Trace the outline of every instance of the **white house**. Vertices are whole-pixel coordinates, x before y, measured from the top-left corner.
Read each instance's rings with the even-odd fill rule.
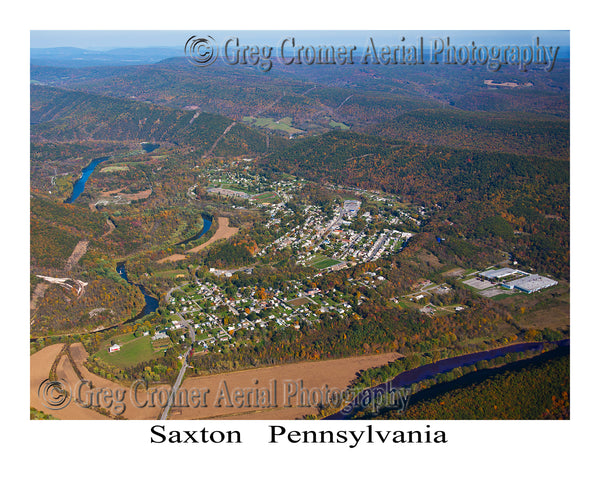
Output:
[[[116,344],[109,346],[109,353],[114,353],[112,352],[120,351],[120,345]]]

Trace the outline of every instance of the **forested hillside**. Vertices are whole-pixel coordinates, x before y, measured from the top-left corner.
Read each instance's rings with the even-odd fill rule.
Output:
[[[72,68],[31,66],[31,328],[36,348],[79,334],[91,355],[106,350],[104,343],[126,333],[149,343],[150,332],[169,331],[167,344],[125,363],[94,363],[99,374],[127,380],[151,368],[153,381],[174,380],[178,358],[191,346],[190,373],[200,375],[276,364],[391,352],[443,356],[541,338],[561,338],[569,335],[569,104],[568,63],[558,64],[555,76],[536,69],[524,74],[505,69],[492,78],[486,69],[458,68],[387,69],[370,66],[274,69],[269,73],[238,67],[195,68],[179,57],[150,65]],[[549,276],[560,284],[533,295],[493,287],[480,293],[472,284],[478,270],[503,265]],[[196,339],[171,330],[183,318],[194,325]]]
[[[494,240],[494,244],[512,251],[526,264],[568,278],[569,241],[567,224],[569,217],[569,162],[541,157],[422,145],[345,132],[331,132],[325,135],[295,140],[289,147],[267,155],[263,162],[265,170],[300,175],[316,181],[323,181],[398,194],[408,201],[428,205],[438,205],[441,211],[429,221],[433,232],[448,239],[440,248],[448,247],[458,253],[458,258],[471,256],[469,250],[460,254],[458,245],[462,239]]]
[[[367,128],[366,132],[389,138],[399,139],[422,144],[437,145],[486,151],[498,151],[523,155],[534,155],[568,160],[569,156],[569,121],[557,118],[519,114],[471,112],[452,108],[444,109],[411,111],[392,120]]]
[[[180,109],[194,107],[204,112],[215,113],[239,120],[245,116],[291,117],[294,125],[312,132],[331,128],[329,121],[342,122],[353,128],[371,127],[382,122],[390,122],[414,110],[454,108],[466,111],[527,113],[533,116],[567,119],[569,114],[569,62],[559,60],[550,76],[546,71],[533,69],[523,73],[509,67],[493,73],[484,68],[468,66],[423,65],[415,68],[355,64],[342,66],[283,66],[277,63],[268,73],[242,66],[226,66],[218,61],[208,69],[200,69],[190,65],[185,58],[171,58],[151,65],[68,68],[31,65],[32,80],[47,85],[151,103]],[[513,87],[498,87],[486,84],[491,78],[497,84],[508,83]]]
[[[111,140],[116,141],[143,141],[184,143],[206,152],[231,124],[232,120],[219,115],[179,110],[156,106],[148,103],[33,85],[31,89],[31,132],[33,140],[61,141]],[[241,155],[264,151],[266,146],[265,136],[242,125],[237,125],[228,132],[226,144],[220,145],[219,154]]]
[[[564,419],[570,418],[569,384],[570,380],[570,361],[567,351],[556,357],[533,363],[528,366],[497,373],[482,381],[454,389],[430,399],[414,403],[404,412],[388,412],[380,417],[386,419],[405,419],[409,420],[432,419]]]

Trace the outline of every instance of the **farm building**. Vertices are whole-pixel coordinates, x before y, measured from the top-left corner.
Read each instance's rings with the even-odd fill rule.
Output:
[[[550,287],[556,285],[558,282],[549,278],[538,275],[529,275],[529,276],[517,279],[503,284],[504,287],[511,289],[515,288],[522,291],[527,293],[531,293],[536,292],[542,289]]]
[[[109,353],[117,352],[115,351],[120,351],[120,345],[116,344],[112,345],[108,348]]]

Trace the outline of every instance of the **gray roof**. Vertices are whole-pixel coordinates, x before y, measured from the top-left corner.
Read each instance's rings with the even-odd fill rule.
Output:
[[[489,270],[481,273],[480,275],[486,278],[492,279],[505,277],[519,272],[517,270],[510,268],[500,268],[502,269],[493,270]]]
[[[532,292],[555,285],[559,282],[552,279],[538,275],[531,275],[526,277],[521,278],[505,283],[505,285],[511,288],[516,288]]]

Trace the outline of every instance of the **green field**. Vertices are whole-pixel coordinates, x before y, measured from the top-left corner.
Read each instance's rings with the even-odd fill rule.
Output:
[[[176,270],[168,270],[156,272],[153,272],[153,275],[157,277],[164,278],[176,279],[177,278],[186,277],[188,273],[188,271],[184,269],[178,269]]]
[[[475,269],[470,268],[472,269],[467,269],[462,273],[462,277],[465,277],[474,273],[478,271],[479,270]]]
[[[109,173],[119,171],[127,171],[129,170],[129,166],[125,164],[119,164],[121,165],[115,164],[117,165],[113,165],[107,166],[105,167],[100,170],[101,173]]]
[[[321,269],[325,269],[335,265],[339,264],[340,262],[336,260],[328,258],[325,259],[312,263],[311,267],[312,266],[315,268]]]
[[[412,302],[406,302],[402,300],[399,300],[398,303],[399,306],[405,309],[414,309],[415,307],[414,303]]]
[[[314,268],[323,269],[331,267],[331,266],[339,264],[340,262],[321,254],[316,254],[311,258],[306,261],[306,265],[310,266]]]
[[[505,298],[512,297],[515,295],[526,295],[526,294],[515,289],[515,290],[500,294],[490,297],[494,300],[500,300]]]
[[[111,353],[107,352],[110,345],[110,341],[104,343],[101,348],[96,354],[98,358],[110,364],[120,367],[129,367],[137,364],[141,362],[151,360],[160,356],[161,352],[156,352],[152,345],[150,336],[134,337],[132,333],[113,338],[115,342],[121,346],[121,350],[116,352]]]
[[[279,199],[278,195],[274,192],[264,192],[253,197],[254,200],[257,200],[263,203],[275,203],[279,201]]]
[[[216,181],[211,182],[211,187],[215,188],[219,188],[245,193],[251,193],[246,189],[242,186],[235,183],[228,183],[224,181],[218,180],[214,180]]]
[[[332,120],[329,121],[329,126],[333,128],[338,128],[342,130],[348,130],[351,128],[345,124],[341,122],[336,122]]]
[[[267,128],[273,130],[278,130],[283,131],[289,134],[303,133],[303,131],[295,128],[291,126],[292,119],[290,117],[286,117],[279,120],[275,120],[271,118],[267,117],[253,117],[247,116],[242,118],[242,122],[243,121],[257,127]]]
[[[310,301],[308,298],[302,297],[298,297],[300,298],[291,299],[293,300],[288,301],[288,304],[293,306],[296,307],[304,305],[311,302]]]

